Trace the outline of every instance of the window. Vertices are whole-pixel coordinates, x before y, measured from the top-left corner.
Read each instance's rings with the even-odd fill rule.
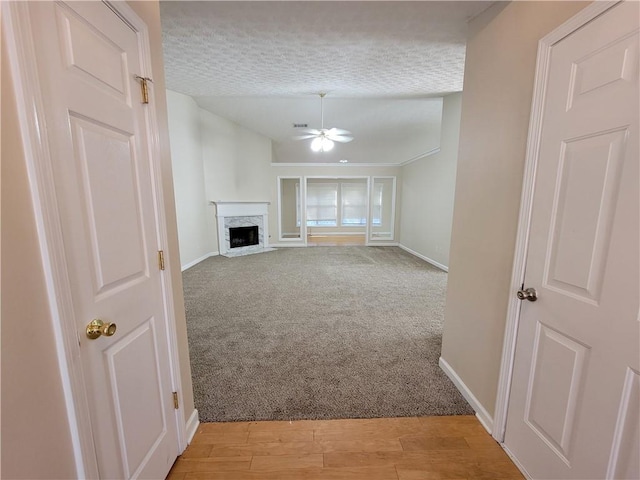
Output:
[[[307,186],[307,226],[337,226],[337,205],[338,183],[309,183]]]
[[[367,189],[366,183],[341,183],[341,226],[362,226],[366,225],[367,219],[366,197]]]
[[[372,224],[376,226],[382,225],[382,214],[383,194],[383,190],[384,184],[378,183],[374,185],[373,197],[372,214]]]

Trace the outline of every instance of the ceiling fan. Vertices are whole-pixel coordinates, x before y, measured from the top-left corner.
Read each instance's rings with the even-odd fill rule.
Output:
[[[305,135],[295,136],[294,139],[297,140],[313,139],[311,143],[311,150],[315,152],[327,152],[333,149],[334,145],[334,142],[346,143],[353,140],[352,133],[347,130],[336,128],[332,128],[328,129],[324,128],[324,123],[323,100],[326,94],[324,93],[319,93],[321,104],[321,129],[306,129],[300,130],[305,133]]]

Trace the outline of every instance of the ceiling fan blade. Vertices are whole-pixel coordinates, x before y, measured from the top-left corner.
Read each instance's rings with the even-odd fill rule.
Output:
[[[329,135],[326,137],[330,139],[330,140],[342,143],[347,143],[352,141],[354,137],[344,136],[333,135]]]
[[[349,131],[344,129],[334,128],[332,128],[328,130],[328,134],[331,135],[352,135],[352,132]]]
[[[318,135],[322,132],[321,131],[317,129],[305,128],[303,129],[295,129],[298,131],[307,134]]]
[[[294,140],[304,140],[317,137],[317,135],[313,134],[306,134],[308,135],[304,135],[294,136],[291,138]]]

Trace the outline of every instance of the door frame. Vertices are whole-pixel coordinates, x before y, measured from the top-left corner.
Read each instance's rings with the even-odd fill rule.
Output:
[[[367,223],[370,227],[366,241],[366,246],[397,246],[396,237],[396,206],[397,184],[397,177],[394,175],[371,175],[370,180],[369,205]],[[375,183],[375,179],[392,179],[392,191],[390,231],[391,235],[389,237],[385,237],[378,239],[372,238],[373,231],[373,217],[372,213],[373,205],[373,198]]]
[[[548,34],[539,41],[535,73],[535,79],[527,143],[521,199],[514,257],[504,336],[498,387],[492,432],[492,437],[500,443],[504,442],[509,401],[521,307],[522,303],[515,294],[524,284],[533,201],[534,187],[541,137],[544,108],[552,47],[572,33],[607,11],[622,0],[594,2]]]
[[[307,243],[306,234],[306,222],[302,222],[304,202],[303,198],[306,194],[306,190],[303,186],[303,176],[277,176],[277,214],[278,236],[278,242],[284,242],[287,244],[278,246],[304,247]],[[286,238],[282,236],[282,187],[281,180],[299,180],[298,192],[300,197],[298,200],[300,208],[300,217],[301,221],[300,230],[300,238]]]
[[[65,256],[61,224],[54,186],[52,154],[49,145],[44,113],[44,105],[41,86],[46,79],[40,79],[35,59],[35,48],[27,2],[2,3],[2,26],[7,32],[6,38],[9,64],[14,85],[18,114],[18,120],[34,211],[45,282],[52,322],[51,329],[55,344],[75,463],[78,478],[99,478],[96,454],[90,419],[90,408],[83,376],[77,325],[73,308],[69,275]],[[157,226],[156,239],[159,251],[164,249],[166,270],[161,273],[163,308],[167,323],[168,345],[172,390],[178,392],[180,405],[184,405],[178,351],[178,346],[172,289],[170,253],[163,246],[169,245],[165,215],[160,160],[159,131],[155,108],[145,108],[147,133],[149,141],[148,151],[152,172],[152,188]],[[148,29],[147,24],[123,1],[105,1],[104,3],[136,32],[140,41],[142,71],[136,73],[145,77],[153,77]],[[187,445],[184,408],[175,410],[179,454]],[[149,90],[150,104],[154,106],[155,96],[152,83]]]

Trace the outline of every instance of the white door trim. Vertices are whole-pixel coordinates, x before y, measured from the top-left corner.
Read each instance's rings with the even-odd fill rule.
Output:
[[[541,135],[544,104],[551,51],[554,45],[603,13],[619,2],[615,1],[603,1],[592,3],[539,41],[530,121],[525,162],[522,192],[511,283],[506,322],[502,356],[492,436],[501,444],[504,440],[517,334],[520,315],[521,301],[516,298],[515,292],[521,288],[524,282],[533,199],[533,193]]]
[[[77,473],[77,478],[99,478],[96,455],[91,426],[89,405],[86,393],[69,278],[53,177],[52,163],[45,119],[40,77],[38,71],[27,2],[2,2],[2,27],[6,29],[9,62],[15,90],[19,123],[34,211],[47,292],[52,320],[51,330],[54,337]],[[157,216],[159,249],[168,244],[163,205],[163,194],[159,161],[159,132],[154,108],[148,108],[146,112],[150,155],[154,178],[154,201]],[[183,406],[177,348],[177,337],[172,295],[170,262],[166,261],[167,269],[162,276],[163,295],[169,342],[169,351],[173,389],[179,392],[180,401]],[[107,2],[108,6],[143,37],[140,75],[152,77],[147,26],[125,2]],[[179,452],[186,447],[184,408],[176,411]],[[153,103],[154,95],[152,86],[150,93]],[[166,258],[171,252],[164,251]]]

